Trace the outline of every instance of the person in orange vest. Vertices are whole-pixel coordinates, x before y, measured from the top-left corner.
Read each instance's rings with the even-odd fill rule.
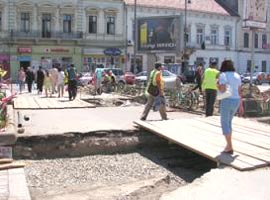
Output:
[[[164,81],[162,77],[162,64],[160,63],[155,63],[155,69],[152,70],[150,74],[150,78],[148,84],[146,92],[147,98],[147,102],[145,106],[144,110],[140,118],[142,120],[146,120],[147,117],[155,101],[159,101],[159,110],[162,120],[167,120],[166,105],[164,94]],[[152,84],[158,88],[158,91],[157,96],[154,96],[154,95],[147,92],[150,84]]]

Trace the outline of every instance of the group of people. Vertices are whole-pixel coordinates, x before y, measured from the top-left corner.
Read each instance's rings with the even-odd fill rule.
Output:
[[[18,78],[19,90],[21,94],[24,89],[26,83],[27,84],[27,88],[29,93],[31,93],[34,84],[36,81],[38,94],[42,94],[44,88],[45,92],[45,96],[47,97],[51,96],[56,93],[58,93],[59,98],[64,96],[64,87],[67,83],[68,87],[69,100],[72,100],[76,98],[77,92],[77,72],[73,64],[72,64],[68,67],[66,71],[64,71],[59,67],[54,67],[50,69],[43,70],[41,66],[39,66],[39,68],[36,73],[29,67],[25,71],[23,67],[21,67],[18,73]]]
[[[231,95],[226,98],[220,100],[220,108],[221,124],[222,132],[225,138],[226,144],[222,153],[233,154],[232,135],[232,120],[237,111],[240,115],[243,114],[243,108],[241,96],[241,80],[240,75],[236,72],[232,61],[230,60],[223,61],[219,70],[216,68],[217,62],[211,62],[210,67],[203,72],[202,65],[199,65],[196,72],[197,85],[192,90],[199,88],[201,94],[204,90],[205,100],[205,116],[208,117],[213,115],[214,110],[214,106],[218,93],[224,93],[229,87],[231,91]],[[162,120],[167,120],[166,108],[166,104],[164,96],[164,82],[162,76],[162,63],[155,63],[155,68],[151,71],[149,80],[147,88],[152,84],[156,86],[159,92],[157,96],[152,96],[146,88],[147,98],[147,102],[144,109],[140,119],[145,121],[151,109],[155,103],[157,98],[159,102],[159,110]]]
[[[112,71],[107,72],[102,68],[96,68],[94,78],[94,83],[96,90],[97,93],[100,94],[101,94],[102,90],[102,84],[104,85],[107,91],[105,92],[111,92],[113,87],[116,83],[116,79]]]

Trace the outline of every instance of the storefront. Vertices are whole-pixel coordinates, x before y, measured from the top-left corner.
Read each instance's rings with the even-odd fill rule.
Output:
[[[117,48],[96,49],[85,48],[83,51],[83,62],[84,64],[83,71],[89,71],[94,72],[97,67],[103,68],[106,67],[120,68],[124,69],[125,61],[125,56],[120,54],[122,54],[122,53],[121,49]]]
[[[9,62],[10,64],[10,59],[9,55],[4,54],[0,54],[0,66],[3,70],[7,71],[7,73],[4,78],[8,78],[10,75],[10,66]]]

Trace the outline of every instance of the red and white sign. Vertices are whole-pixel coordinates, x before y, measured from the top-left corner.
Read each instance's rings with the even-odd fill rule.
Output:
[[[18,49],[18,53],[32,53],[32,48],[30,47],[19,47]]]

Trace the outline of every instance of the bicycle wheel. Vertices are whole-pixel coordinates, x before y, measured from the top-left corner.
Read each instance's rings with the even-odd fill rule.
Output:
[[[180,105],[182,105],[184,109],[192,109],[193,103],[193,96],[191,92],[187,92],[183,94],[182,104]]]

